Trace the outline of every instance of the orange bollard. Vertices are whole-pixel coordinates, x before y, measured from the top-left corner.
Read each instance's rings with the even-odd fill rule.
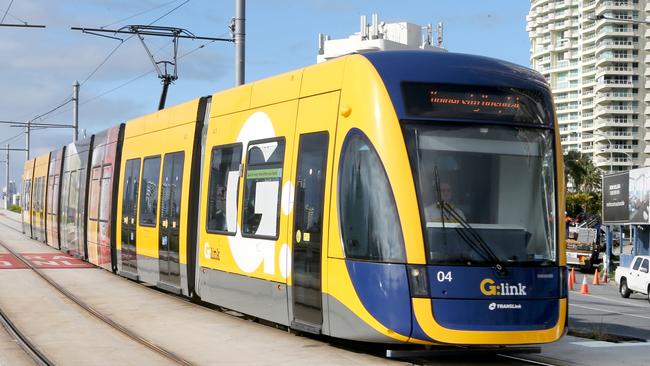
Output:
[[[594,285],[598,285],[600,284],[599,282],[598,269],[596,268],[594,275],[592,284]]]
[[[583,276],[583,281],[581,287],[580,293],[583,294],[589,294],[589,291],[587,283],[587,275]]]

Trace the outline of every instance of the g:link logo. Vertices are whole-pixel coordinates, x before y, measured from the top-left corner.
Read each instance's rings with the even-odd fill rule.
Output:
[[[526,286],[518,282],[516,285],[511,285],[508,283],[503,283],[495,284],[495,281],[489,278],[483,279],[480,284],[480,290],[484,295],[489,296],[523,296],[527,295],[526,291]]]

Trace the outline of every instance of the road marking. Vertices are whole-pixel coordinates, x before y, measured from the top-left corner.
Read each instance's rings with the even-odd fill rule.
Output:
[[[11,254],[9,253],[0,253],[0,269],[24,269],[28,267],[17,258]]]
[[[650,346],[650,343],[644,342],[636,342],[616,343],[601,341],[586,341],[582,342],[569,342],[572,344],[590,348],[594,348],[617,347],[624,347],[645,346]]]
[[[625,316],[641,318],[650,320],[650,317],[639,315],[631,314],[627,314],[619,312],[609,310],[605,310],[597,308],[589,307],[580,305],[572,304],[568,304],[571,306],[581,308],[598,311],[608,313],[617,314]]]
[[[79,259],[60,253],[22,253],[22,257],[33,265],[38,268],[45,269],[70,268],[94,268],[94,266]]]
[[[647,308],[647,306],[635,304],[635,303],[618,300],[610,299],[600,296],[588,294],[580,294],[578,291],[576,294],[588,297],[592,297],[612,302],[620,303],[623,304],[638,307]]]

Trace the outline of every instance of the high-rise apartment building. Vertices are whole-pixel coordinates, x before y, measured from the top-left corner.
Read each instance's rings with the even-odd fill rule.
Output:
[[[646,108],[646,103],[650,103],[650,41],[650,23],[646,26],[645,21],[650,19],[650,0],[531,0],[531,6],[527,21],[527,29],[531,42],[531,67],[542,73],[548,81],[554,94],[562,144],[564,151],[575,150],[591,155],[596,166],[605,171],[625,170],[650,164],[650,134],[646,135],[646,119],[650,130],[650,108]]]

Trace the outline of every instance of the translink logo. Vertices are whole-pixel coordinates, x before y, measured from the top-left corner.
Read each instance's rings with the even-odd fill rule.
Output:
[[[480,290],[484,295],[489,296],[523,296],[527,295],[526,291],[526,287],[521,283],[517,283],[516,285],[512,285],[508,283],[503,283],[495,284],[495,280],[487,278],[480,282]]]

